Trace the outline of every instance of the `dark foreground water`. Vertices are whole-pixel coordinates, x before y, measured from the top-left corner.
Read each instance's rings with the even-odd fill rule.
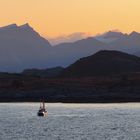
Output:
[[[39,105],[38,103],[0,103],[0,140],[140,140],[140,104],[81,104],[83,105],[77,104],[47,104],[49,115],[48,113],[48,117],[37,117],[36,115]]]

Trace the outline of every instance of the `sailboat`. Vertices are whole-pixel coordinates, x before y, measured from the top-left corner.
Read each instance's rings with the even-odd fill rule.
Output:
[[[45,107],[45,103],[44,100],[41,104],[40,102],[40,107],[38,112],[37,115],[40,116],[47,116],[47,111]]]

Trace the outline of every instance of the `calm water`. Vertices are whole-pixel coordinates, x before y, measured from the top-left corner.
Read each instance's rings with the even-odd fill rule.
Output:
[[[133,104],[81,104],[83,105],[77,104],[47,104],[48,110],[49,112],[48,117],[37,117],[36,115],[39,105],[38,103],[0,103],[0,140],[17,140],[15,139],[22,140],[140,140],[140,104],[136,104],[132,103]]]

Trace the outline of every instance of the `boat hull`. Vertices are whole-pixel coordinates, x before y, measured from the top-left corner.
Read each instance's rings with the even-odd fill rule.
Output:
[[[40,117],[42,117],[47,116],[47,112],[39,112],[36,114]]]

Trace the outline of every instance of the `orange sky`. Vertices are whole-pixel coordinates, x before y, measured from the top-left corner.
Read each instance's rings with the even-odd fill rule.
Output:
[[[36,30],[45,37],[46,36],[54,37],[65,34],[70,34],[74,32],[88,32],[92,34],[95,34],[107,31],[107,30],[118,29],[124,32],[130,32],[134,30],[140,32],[140,0],[0,0],[0,26],[2,26],[13,23],[17,23],[18,25],[23,24],[27,22]]]

